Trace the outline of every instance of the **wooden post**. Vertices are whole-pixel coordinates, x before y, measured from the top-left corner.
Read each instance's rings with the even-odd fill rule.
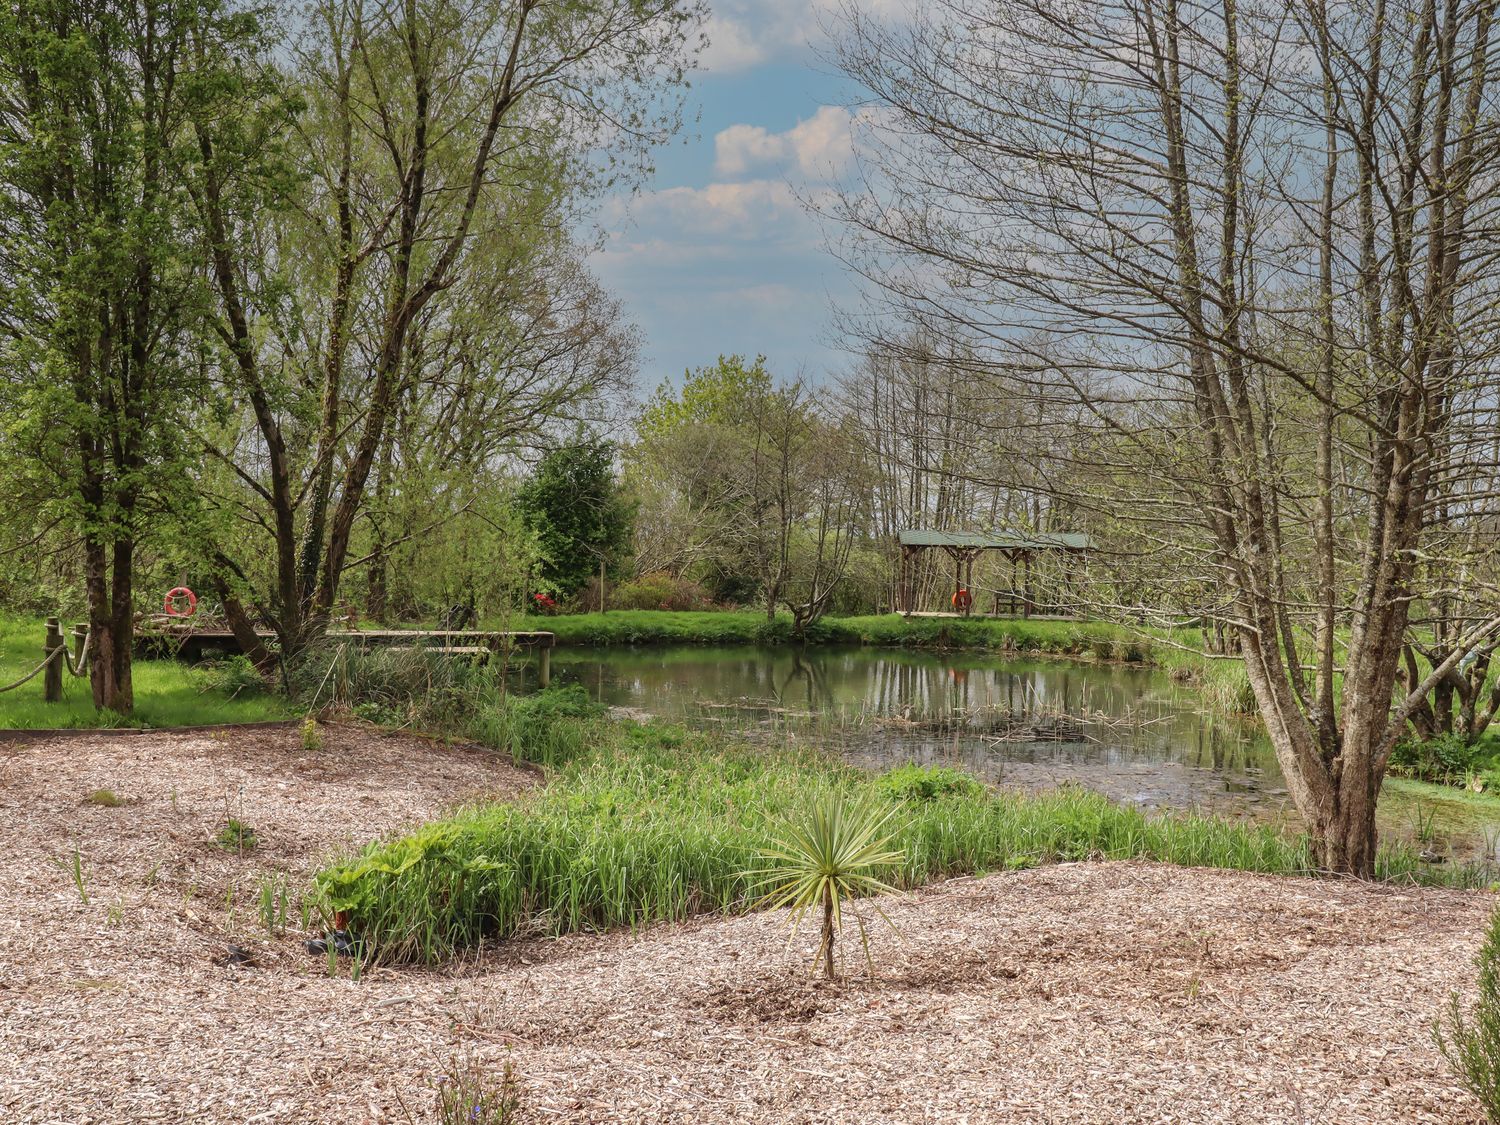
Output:
[[[62,701],[63,671],[60,658],[54,658],[54,653],[65,646],[59,619],[55,617],[48,617],[46,621],[46,638],[44,644],[44,655],[49,659],[44,672],[44,701],[49,702],[58,702]]]
[[[1022,557],[1024,577],[1024,587],[1023,618],[1030,618],[1032,610],[1031,565],[1031,558],[1030,551],[1025,551]]]
[[[85,650],[89,631],[88,623],[75,623],[72,630],[73,650],[73,665],[76,672],[81,675],[84,671]]]
[[[550,684],[550,661],[553,638],[549,637],[540,645],[539,660],[539,688],[546,689]]]

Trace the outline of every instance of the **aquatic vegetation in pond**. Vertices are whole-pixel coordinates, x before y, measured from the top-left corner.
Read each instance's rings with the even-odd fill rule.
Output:
[[[439,961],[488,937],[634,927],[706,912],[744,912],[760,901],[749,872],[774,844],[781,826],[829,800],[893,802],[880,777],[810,749],[760,750],[678,727],[583,717],[538,719],[552,707],[579,708],[579,697],[539,703],[529,723],[495,716],[491,730],[507,736],[504,746],[525,761],[555,756],[562,764],[543,789],[518,802],[475,807],[322,870],[317,879],[327,909],[349,911],[352,925],[384,960]],[[1151,816],[1077,787],[1029,795],[982,789],[899,803],[889,822],[890,847],[903,856],[886,880],[903,889],[961,874],[978,874],[1061,860],[1147,858],[1186,864],[1294,874],[1311,868],[1305,841],[1272,829],[1198,816]],[[1402,850],[1382,858],[1382,874],[1428,882],[1486,883],[1491,875],[1453,863],[1434,870]]]

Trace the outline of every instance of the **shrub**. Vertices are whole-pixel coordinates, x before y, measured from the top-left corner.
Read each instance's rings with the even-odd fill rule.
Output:
[[[1450,733],[1436,736],[1427,740],[1407,739],[1397,744],[1392,753],[1390,764],[1392,771],[1422,780],[1441,782],[1464,777],[1479,764],[1479,749],[1468,743],[1459,735]]]
[[[888,771],[880,776],[877,786],[882,795],[892,800],[915,800],[928,801],[951,796],[975,796],[984,791],[984,785],[971,775],[949,767],[926,767],[909,764]]]
[[[761,852],[768,866],[753,873],[767,889],[760,904],[768,909],[790,908],[793,934],[810,910],[822,908],[821,938],[813,965],[822,958],[827,979],[835,979],[834,947],[837,934],[842,932],[843,908],[848,900],[895,890],[877,876],[877,872],[900,865],[905,853],[891,848],[891,833],[882,834],[896,810],[864,800],[851,801],[829,793],[797,821],[788,824],[774,846]],[[865,960],[873,968],[864,921],[856,915]],[[890,925],[889,920],[877,906],[876,911]]]
[[[316,718],[310,713],[304,717],[299,729],[302,749],[308,752],[316,752],[322,749],[323,744],[322,737]]]
[[[699,611],[713,608],[713,598],[701,585],[688,579],[665,572],[651,572],[618,586],[608,595],[611,607],[618,610],[650,610]],[[597,593],[592,601],[585,599],[585,604],[598,605]]]
[[[1444,1056],[1482,1106],[1489,1124],[1500,1125],[1500,908],[1491,914],[1484,942],[1475,960],[1479,970],[1477,1000],[1466,1016],[1457,990],[1451,997],[1446,1019],[1446,1031],[1441,1019],[1435,1022],[1434,1035]]]

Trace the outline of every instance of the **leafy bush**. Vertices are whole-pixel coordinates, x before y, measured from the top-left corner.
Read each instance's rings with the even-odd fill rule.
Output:
[[[1478,997],[1466,1016],[1459,994],[1455,991],[1451,997],[1446,1019],[1435,1022],[1434,1033],[1442,1053],[1480,1103],[1490,1125],[1500,1125],[1500,908],[1491,915],[1483,944],[1476,958],[1479,970]]]
[[[882,795],[891,800],[917,800],[928,801],[951,796],[976,796],[984,791],[984,785],[971,775],[949,767],[926,767],[909,764],[888,771],[879,777],[877,786]]]
[[[1479,764],[1480,750],[1455,734],[1443,734],[1427,740],[1409,739],[1399,742],[1392,753],[1390,764],[1392,771],[1422,780],[1444,782],[1463,778]]]
[[[609,594],[609,600],[613,608],[619,610],[648,610],[699,611],[713,608],[713,601],[709,593],[696,582],[664,572],[652,572],[620,585]],[[597,596],[591,604],[598,605]]]

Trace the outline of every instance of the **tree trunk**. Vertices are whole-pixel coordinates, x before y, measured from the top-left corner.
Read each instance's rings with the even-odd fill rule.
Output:
[[[1353,776],[1337,790],[1332,801],[1319,811],[1319,819],[1311,828],[1320,869],[1333,873],[1350,874],[1363,879],[1374,879],[1377,844],[1377,834],[1375,818],[1376,798],[1369,785],[1360,783],[1364,778]]]
[[[95,707],[127,715],[133,711],[133,687],[132,666],[133,622],[131,610],[132,571],[131,564],[133,545],[128,542],[115,543],[109,551],[101,541],[86,544],[87,585],[92,652],[90,667],[91,694]],[[112,555],[115,571],[110,574],[109,559]]]
[[[366,613],[371,619],[384,623],[387,619],[388,597],[386,552],[383,542],[377,542],[376,549],[372,553],[368,566]]]
[[[834,955],[835,932],[834,927],[834,904],[832,885],[825,884],[823,898],[822,948],[826,978],[832,980],[836,978]]]

